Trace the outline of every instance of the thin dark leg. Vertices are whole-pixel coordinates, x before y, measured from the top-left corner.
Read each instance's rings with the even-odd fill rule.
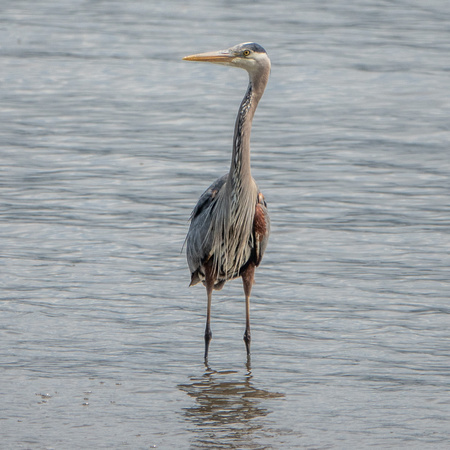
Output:
[[[210,328],[211,310],[211,303],[212,293],[214,286],[214,279],[211,269],[208,264],[205,268],[205,277],[207,296],[207,313],[205,333],[204,337],[205,341],[205,349],[204,358],[206,363],[208,355],[209,345],[212,338],[212,333]]]
[[[210,342],[212,338],[212,333],[210,327],[210,320],[211,300],[211,295],[212,294],[208,293],[207,315],[206,325],[204,338],[205,340],[205,350],[204,357],[205,361],[207,360],[209,347]]]
[[[250,264],[247,268],[242,274],[243,286],[245,295],[246,303],[246,327],[244,335],[244,339],[246,346],[247,354],[249,357],[250,353],[251,334],[250,331],[250,298],[251,290],[254,282],[255,264]]]

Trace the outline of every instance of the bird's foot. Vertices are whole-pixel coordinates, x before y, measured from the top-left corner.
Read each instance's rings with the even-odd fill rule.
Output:
[[[250,353],[250,349],[251,337],[250,330],[247,329],[244,334],[244,336],[243,338],[246,345],[247,354],[249,357]]]
[[[205,364],[207,364],[208,353],[209,347],[210,342],[212,338],[212,333],[210,329],[208,327],[205,331],[204,340],[205,338],[205,351],[204,356]]]

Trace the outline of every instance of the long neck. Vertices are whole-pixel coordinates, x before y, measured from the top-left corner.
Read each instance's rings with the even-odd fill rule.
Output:
[[[224,273],[229,277],[234,277],[250,257],[249,239],[251,238],[256,203],[257,189],[251,176],[250,163],[250,136],[252,120],[258,103],[263,93],[268,80],[270,64],[255,76],[250,75],[250,80],[248,88],[240,107],[236,121],[233,144],[233,149],[231,165],[225,188],[219,194],[209,230],[212,236],[212,253],[223,254],[223,260],[215,256],[214,262],[216,273]]]
[[[228,180],[231,185],[231,189],[241,190],[242,186],[251,181],[250,150],[250,139],[252,122],[257,106],[266,86],[270,69],[258,73],[254,76],[250,75],[249,85],[246,93],[241,103],[236,120],[234,133],[232,159]]]

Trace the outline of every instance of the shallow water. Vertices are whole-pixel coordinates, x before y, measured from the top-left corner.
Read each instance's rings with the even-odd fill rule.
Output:
[[[368,448],[445,448],[450,437],[449,367],[450,163],[448,155],[450,102],[448,97],[450,9],[446,2],[359,2],[293,2],[175,2],[154,5],[150,2],[13,2],[1,11],[0,132],[1,333],[0,350],[2,392],[1,433],[4,448]],[[203,287],[187,288],[189,275],[182,249],[190,211],[205,188],[228,169],[234,117],[246,87],[246,74],[228,68],[183,62],[183,55],[227,47],[250,39],[263,44],[272,60],[272,77],[256,115],[252,137],[252,171],[270,206],[272,235],[252,293],[252,361],[245,357],[243,292],[238,279],[213,296],[213,332],[208,369],[203,366],[203,335],[206,301]]]

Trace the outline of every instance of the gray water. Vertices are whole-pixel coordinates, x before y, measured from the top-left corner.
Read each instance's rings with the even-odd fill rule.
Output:
[[[446,448],[450,437],[450,200],[449,116],[450,6],[447,0],[418,1],[151,2],[23,1],[3,3],[0,14],[0,283],[1,447],[40,449],[108,448],[228,448],[253,449]],[[224,48],[247,40],[263,44],[272,60],[272,76],[256,115],[252,136],[252,171],[269,205],[273,229],[264,261],[257,272],[252,299],[252,360],[247,362],[244,343],[244,301],[240,280],[231,282],[213,296],[213,332],[208,369],[203,365],[203,337],[206,303],[203,286],[188,288],[190,278],[182,249],[190,212],[205,187],[228,170],[235,114],[248,82],[244,71],[180,60],[186,54]]]

